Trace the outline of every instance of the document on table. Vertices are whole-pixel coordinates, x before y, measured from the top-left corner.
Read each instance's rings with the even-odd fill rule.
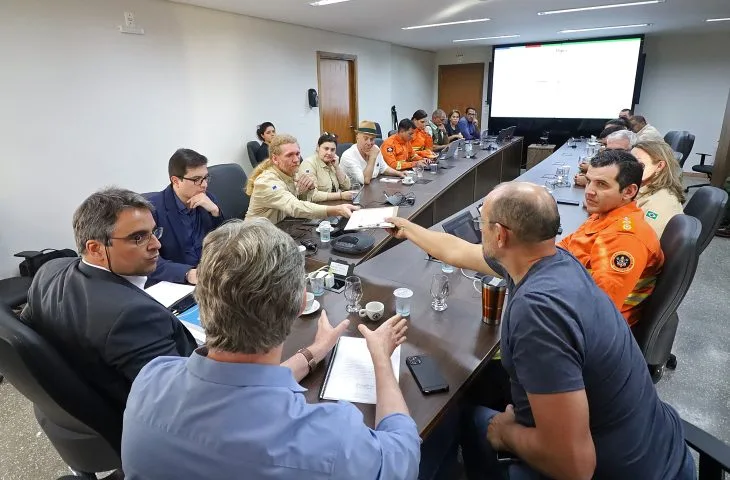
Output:
[[[354,211],[345,227],[345,231],[379,228],[391,228],[395,226],[392,223],[386,222],[386,218],[397,217],[398,206],[390,206],[392,207],[371,208]]]
[[[350,337],[341,337],[334,349],[320,394],[320,399],[347,401],[357,403],[376,404],[376,388],[374,366],[364,338]],[[399,378],[401,346],[397,346],[391,357],[391,361],[396,380]]]
[[[146,292],[161,304],[168,308],[187,295],[189,295],[194,289],[193,285],[178,284],[165,281],[163,281],[145,289]]]

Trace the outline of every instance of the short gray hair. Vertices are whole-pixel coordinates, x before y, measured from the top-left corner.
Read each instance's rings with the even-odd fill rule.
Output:
[[[443,117],[447,117],[446,113],[444,110],[440,109],[437,109],[433,112],[432,117],[432,118]]]
[[[118,216],[125,209],[142,209],[152,211],[155,207],[141,195],[132,191],[115,187],[108,187],[92,194],[78,207],[74,213],[72,222],[78,253],[82,255],[86,253],[86,243],[91,240],[99,241],[106,245],[110,245],[111,240]]]
[[[238,220],[229,221],[207,235],[204,241],[201,260],[198,267],[198,283],[194,293],[199,305],[201,325],[206,332],[206,344],[210,348],[232,353],[259,354],[267,352],[283,343],[289,334],[294,320],[298,317],[303,301],[305,282],[304,259],[292,238],[263,217],[244,221]]]
[[[638,137],[635,133],[629,130],[620,130],[610,134],[606,138],[606,144],[610,141],[618,141],[625,140],[629,142],[629,146],[628,150],[630,150],[636,145]]]

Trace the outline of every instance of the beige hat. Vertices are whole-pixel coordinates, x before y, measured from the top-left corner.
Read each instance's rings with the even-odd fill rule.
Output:
[[[377,136],[378,133],[375,122],[364,120],[359,123],[358,127],[355,131],[359,133],[367,134]]]

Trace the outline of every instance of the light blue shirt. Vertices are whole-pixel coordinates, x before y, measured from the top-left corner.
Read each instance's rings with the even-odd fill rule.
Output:
[[[126,479],[256,479],[339,479],[396,480],[417,478],[420,458],[420,440],[415,422],[408,416],[397,413],[384,418],[373,431],[364,424],[361,412],[353,405],[345,402],[308,404],[302,392],[306,390],[294,380],[290,369],[278,366],[216,362],[206,357],[204,349],[199,349],[189,358],[159,357],[144,367],[133,383],[125,411],[122,441],[122,461]]]

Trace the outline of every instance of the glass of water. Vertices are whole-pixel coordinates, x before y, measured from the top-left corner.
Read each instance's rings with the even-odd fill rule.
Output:
[[[418,179],[423,179],[424,167],[420,165],[416,165],[413,169],[416,175],[417,180]]]
[[[447,299],[450,292],[450,284],[448,276],[441,274],[435,274],[432,279],[431,290],[431,294],[433,298],[432,307],[435,311],[444,311],[447,307],[446,299]]]
[[[359,302],[363,295],[361,279],[356,276],[348,276],[345,280],[344,296],[348,303],[345,310],[350,313],[359,312],[360,308]]]
[[[549,178],[545,181],[544,186],[548,192],[552,195],[557,187],[558,180],[555,178]]]

